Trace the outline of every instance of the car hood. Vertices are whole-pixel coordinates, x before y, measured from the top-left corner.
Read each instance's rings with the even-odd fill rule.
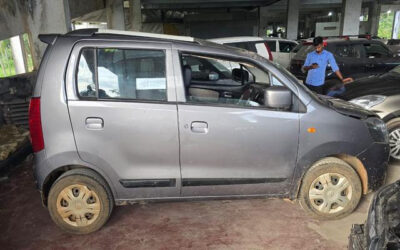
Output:
[[[359,106],[349,102],[340,99],[328,97],[329,96],[319,96],[326,102],[327,102],[330,107],[336,111],[341,114],[359,119],[365,119],[369,117],[377,117],[377,115],[373,112],[365,109]]]

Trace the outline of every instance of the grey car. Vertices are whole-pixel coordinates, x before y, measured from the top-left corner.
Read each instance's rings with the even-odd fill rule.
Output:
[[[89,29],[76,31],[63,35],[41,35],[40,39],[48,45],[41,64],[30,108],[30,129],[35,157],[34,172],[38,188],[54,222],[68,232],[80,234],[92,232],[102,227],[108,219],[114,206],[143,201],[179,200],[203,198],[276,197],[298,200],[305,210],[318,218],[329,219],[344,217],[355,209],[362,195],[378,188],[384,182],[389,154],[388,135],[384,122],[373,113],[347,102],[315,95],[307,89],[287,70],[251,52],[192,38],[132,32]]]

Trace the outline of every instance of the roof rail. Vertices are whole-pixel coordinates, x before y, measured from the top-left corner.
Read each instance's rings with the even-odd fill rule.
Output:
[[[194,37],[184,36],[168,35],[164,34],[148,33],[144,32],[128,31],[118,30],[104,29],[100,29],[94,33],[99,34],[112,34],[121,35],[134,36],[141,37],[156,38],[170,40],[177,40],[181,41],[194,42]]]

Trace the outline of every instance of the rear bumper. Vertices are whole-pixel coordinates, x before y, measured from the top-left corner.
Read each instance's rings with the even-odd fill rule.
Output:
[[[368,176],[368,191],[372,191],[376,190],[384,184],[386,176],[387,171],[390,152],[389,144],[385,143],[373,143],[371,146],[356,156],[363,164],[367,172]]]

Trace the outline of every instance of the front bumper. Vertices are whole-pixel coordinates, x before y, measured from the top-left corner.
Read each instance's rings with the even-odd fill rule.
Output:
[[[390,152],[390,146],[386,143],[381,143],[375,142],[368,148],[356,156],[363,164],[367,172],[368,176],[368,191],[372,191],[376,190],[384,184],[386,176],[387,171]]]

